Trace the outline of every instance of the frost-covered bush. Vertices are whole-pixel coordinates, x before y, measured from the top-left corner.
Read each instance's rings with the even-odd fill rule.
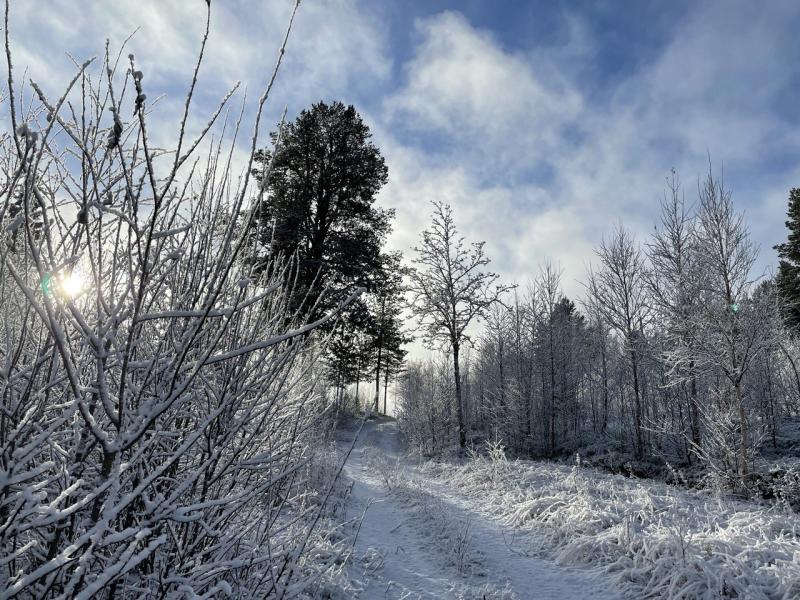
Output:
[[[367,466],[372,472],[376,474],[389,491],[395,488],[403,479],[403,473],[399,458],[392,459],[375,446],[365,446],[361,451],[363,464]]]
[[[255,126],[241,177],[232,167],[240,121],[226,122],[222,136],[208,142],[231,96],[226,97],[209,122],[190,140],[187,124],[203,53],[202,46],[183,115],[170,149],[156,148],[152,141],[157,125],[148,119],[147,79],[131,54],[127,59],[106,52],[98,70],[89,61],[80,67],[64,94],[54,95],[31,81],[32,100],[20,101],[11,75],[5,105],[12,128],[2,134],[0,149],[0,324],[0,597],[91,598],[293,597],[338,569],[343,542],[324,526],[325,510],[338,471],[312,466],[318,444],[318,421],[326,405],[316,386],[318,348],[314,323],[305,323],[286,309],[289,290],[277,262],[261,276],[246,265],[251,214],[265,189],[250,176],[266,93],[259,99]]]
[[[453,488],[479,499],[489,514],[511,526],[535,530],[539,546],[527,549],[532,553],[555,557],[562,564],[596,565],[615,575],[621,587],[633,597],[668,598],[672,599],[725,598],[787,599],[800,597],[800,518],[784,505],[766,507],[678,489],[662,484],[599,473],[579,466],[569,467],[519,461],[508,462],[504,480],[495,479],[493,460],[480,455],[462,465],[427,463],[424,471],[447,481]]]
[[[398,387],[397,417],[399,426],[408,446],[414,451],[427,456],[438,454],[452,447],[458,441],[454,434],[456,426],[452,378],[449,371],[451,367],[448,362],[442,360],[435,362],[411,363],[401,375]]]

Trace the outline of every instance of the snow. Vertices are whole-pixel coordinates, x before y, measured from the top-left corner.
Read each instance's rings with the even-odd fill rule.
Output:
[[[480,497],[466,497],[404,456],[396,423],[386,417],[367,421],[345,469],[345,475],[352,480],[350,518],[364,514],[357,536],[351,575],[363,583],[359,598],[433,599],[438,598],[535,599],[590,598],[601,600],[621,597],[608,578],[595,570],[569,568],[519,550],[535,541],[527,538],[538,534],[503,523],[485,513]]]
[[[507,461],[501,456],[479,456],[464,464],[426,463],[421,470],[451,489],[459,489],[469,502],[479,504],[484,516],[527,531],[527,553],[556,558],[559,564],[602,567],[628,596],[678,599],[711,598],[791,599],[800,597],[800,520],[787,503],[765,506],[702,492],[685,490],[657,482],[601,473],[578,465],[571,467],[528,461]]]
[[[506,460],[501,445],[495,444],[463,461],[420,462],[404,452],[395,421],[383,416],[366,422],[344,471],[352,486],[347,516],[357,522],[363,513],[348,574],[355,583],[349,597],[400,599],[469,598],[483,599],[614,598],[714,599],[733,598],[784,600],[800,598],[800,520],[787,501],[765,506],[721,495],[595,471],[578,463],[573,467],[543,462]],[[353,441],[350,430],[340,444]]]

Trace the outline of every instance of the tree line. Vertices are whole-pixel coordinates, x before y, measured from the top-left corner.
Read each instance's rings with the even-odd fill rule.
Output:
[[[551,457],[579,451],[631,458],[626,468],[646,470],[648,461],[700,467],[727,487],[741,489],[752,485],[762,452],[781,452],[781,431],[800,416],[800,378],[797,371],[800,244],[800,194],[791,190],[787,242],[776,247],[782,260],[776,277],[755,274],[757,249],[724,181],[710,172],[698,185],[696,201],[688,202],[676,173],[670,176],[655,230],[642,244],[621,224],[596,248],[594,265],[586,273],[583,298],[577,302],[562,293],[560,269],[549,262],[523,287],[504,286],[485,268],[488,262],[479,243],[466,250],[460,238],[447,234],[454,230],[452,209],[436,203],[431,227],[423,233],[411,285],[413,306],[429,342],[442,341],[443,355],[409,365],[400,383],[399,418],[408,438],[422,452],[429,453],[490,439],[499,440],[518,456]],[[471,319],[483,321],[474,340],[464,332]],[[455,368],[444,368],[449,359]]]

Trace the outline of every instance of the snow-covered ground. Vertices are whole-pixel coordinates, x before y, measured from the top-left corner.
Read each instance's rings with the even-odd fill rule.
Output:
[[[472,599],[624,598],[797,600],[800,594],[800,520],[786,502],[768,507],[650,481],[606,474],[578,465],[571,467],[531,461],[506,461],[500,448],[462,462],[420,462],[405,455],[395,421],[381,417],[366,422],[344,471],[352,486],[348,515],[356,521],[363,514],[349,569],[352,586],[347,597],[401,599],[459,598]],[[352,439],[352,431],[340,441],[340,448]]]
[[[396,423],[388,419],[376,419],[366,422],[345,469],[345,475],[353,481],[350,506],[351,518],[364,514],[356,541],[351,576],[360,581],[358,598],[425,599],[437,598],[500,599],[609,599],[621,597],[609,577],[587,567],[579,569],[558,565],[553,561],[532,555],[528,548],[540,544],[540,533],[504,523],[487,509],[486,499],[477,494],[463,494],[435,472],[406,459],[399,440]]]
[[[800,520],[787,500],[767,507],[714,494],[686,490],[650,480],[641,480],[603,473],[578,465],[571,467],[531,461],[506,461],[499,449],[463,463],[425,463],[420,470],[446,487],[458,491],[486,517],[523,530],[528,534],[519,538],[526,553],[550,557],[563,565],[601,567],[629,598],[704,599],[733,598],[781,600],[800,599]]]

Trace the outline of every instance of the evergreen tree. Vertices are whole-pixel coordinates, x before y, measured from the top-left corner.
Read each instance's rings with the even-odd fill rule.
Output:
[[[294,284],[292,308],[305,310],[312,320],[333,306],[356,285],[373,290],[375,277],[381,272],[381,248],[390,230],[393,211],[375,207],[375,196],[388,180],[388,170],[379,149],[372,143],[370,130],[352,105],[320,102],[300,113],[296,120],[284,126],[279,149],[274,157],[267,151],[259,152],[257,159],[260,165],[255,174],[260,179],[267,164],[272,163],[265,198],[256,210],[256,236],[261,255],[254,258],[257,264],[267,264],[270,255],[297,256],[296,267],[287,275]]]
[[[375,207],[375,196],[388,179],[388,170],[379,149],[372,143],[370,130],[355,109],[340,102],[318,102],[284,127],[279,148],[273,157],[267,150],[258,154],[256,175],[260,180],[269,165],[267,193],[257,208],[254,247],[258,249],[253,259],[257,267],[270,264],[270,257],[279,255],[292,258],[284,275],[293,288],[290,304],[293,311],[301,311],[311,322],[335,306],[356,286],[365,287],[368,293],[350,304],[340,315],[338,324],[331,323],[327,328],[331,335],[327,359],[329,378],[341,396],[346,386],[355,383],[357,390],[362,378],[375,377],[375,409],[386,353],[398,353],[390,344],[401,337],[399,320],[387,316],[396,313],[400,295],[400,255],[382,253],[395,211]]]
[[[401,362],[405,353],[401,346],[408,341],[402,330],[401,314],[404,305],[402,278],[408,271],[401,264],[401,254],[397,252],[383,255],[381,272],[376,279],[371,300],[371,311],[374,316],[374,329],[372,333],[374,356],[374,380],[375,388],[372,406],[377,413],[380,409],[379,402],[381,386],[388,387],[386,378],[393,362]],[[380,377],[385,370],[383,384]]]
[[[790,192],[789,196],[786,226],[789,231],[787,242],[775,246],[780,259],[778,273],[776,279],[777,288],[782,298],[784,309],[784,316],[787,326],[795,332],[800,332],[800,188],[793,188]]]

